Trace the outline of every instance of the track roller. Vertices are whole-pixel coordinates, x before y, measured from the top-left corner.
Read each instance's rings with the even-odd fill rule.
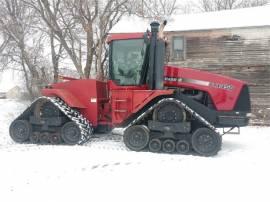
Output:
[[[49,143],[50,133],[46,132],[44,132],[40,134],[40,143],[43,144],[48,144]]]
[[[32,128],[29,122],[25,120],[14,120],[10,126],[9,130],[11,138],[16,142],[21,143],[25,142],[25,141],[29,140],[30,137],[32,133]]]
[[[173,153],[175,150],[175,143],[174,141],[170,139],[166,139],[163,143],[162,146],[162,150],[166,153]]]
[[[184,140],[179,140],[178,142],[177,140],[176,147],[176,152],[180,154],[186,154],[188,153],[190,148],[190,143],[189,145],[188,141]]]
[[[149,129],[144,125],[134,125],[125,130],[124,135],[124,142],[126,146],[130,149],[134,151],[139,151],[145,148],[147,145],[149,141]]]
[[[160,140],[158,139],[152,139],[149,143],[149,151],[154,152],[159,152],[161,150],[162,146],[162,144]]]
[[[40,133],[38,132],[33,132],[30,137],[30,143],[35,144],[39,143],[40,139]]]
[[[192,133],[192,138],[191,140],[193,149],[198,153],[203,156],[212,156],[216,154],[221,148],[222,141],[221,136],[214,131],[208,128],[199,128]]]
[[[54,133],[50,134],[49,140],[51,144],[58,145],[56,144],[61,144],[62,142],[62,141],[60,133]]]

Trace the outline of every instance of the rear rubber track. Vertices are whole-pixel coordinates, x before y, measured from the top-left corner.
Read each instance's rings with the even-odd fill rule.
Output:
[[[27,109],[19,116],[12,122],[11,126],[15,121],[22,120],[24,121],[29,120],[29,116],[33,113],[31,113],[38,102],[45,99],[52,103],[55,106],[71,121],[76,124],[76,125],[80,130],[81,134],[80,139],[76,144],[81,145],[89,141],[93,135],[93,127],[92,125],[81,113],[74,109],[70,107],[61,99],[57,97],[50,97],[42,96],[33,101]],[[28,141],[23,141],[26,142]]]

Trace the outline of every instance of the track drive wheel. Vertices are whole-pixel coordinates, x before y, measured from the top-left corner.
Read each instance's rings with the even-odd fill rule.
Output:
[[[139,151],[145,148],[147,145],[149,141],[149,130],[146,126],[142,125],[134,125],[125,130],[124,135],[124,142],[126,146],[130,149],[134,151]]]
[[[162,146],[162,150],[166,153],[173,153],[175,150],[175,143],[174,141],[170,139],[166,139],[163,143]]]
[[[163,103],[156,108],[153,113],[153,120],[163,122],[169,123],[173,123],[184,122],[186,119],[186,113],[184,109],[178,104],[172,101],[168,101]]]
[[[214,131],[208,128],[198,128],[192,135],[192,141],[191,139],[193,149],[198,153],[203,156],[212,156],[218,153],[218,152],[221,148],[222,141],[221,136]]]
[[[184,140],[179,140],[176,144],[176,149],[177,153],[182,154],[187,154],[189,151],[190,146],[189,145],[188,141]]]
[[[41,99],[35,104],[34,111],[34,116],[39,119],[39,118],[43,117],[45,118],[52,117],[56,117],[60,116],[61,112],[59,108],[57,107],[52,103],[49,100],[45,99]]]
[[[149,150],[152,152],[159,152],[161,150],[162,146],[162,144],[160,140],[158,139],[152,139],[149,143]]]
[[[14,120],[10,126],[9,130],[11,138],[16,142],[21,143],[25,142],[25,141],[29,140],[30,137],[32,132],[32,128],[29,122],[25,120]]]
[[[79,127],[73,122],[66,122],[61,129],[61,136],[65,143],[69,145],[74,145],[78,143],[81,139],[81,132]]]

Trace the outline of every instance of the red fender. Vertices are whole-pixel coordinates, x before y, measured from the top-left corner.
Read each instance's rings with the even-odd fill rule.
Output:
[[[59,97],[67,103],[70,107],[75,108],[86,108],[78,99],[69,92],[63,89],[42,89],[42,95],[49,97]]]

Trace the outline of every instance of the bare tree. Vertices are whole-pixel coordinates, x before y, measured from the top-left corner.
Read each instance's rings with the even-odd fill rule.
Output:
[[[46,23],[45,25],[41,22],[40,21],[41,26],[45,28],[46,31],[44,31],[49,37],[50,41],[51,59],[53,70],[53,81],[56,82],[58,81],[59,77],[59,63],[62,56],[63,58],[63,47],[62,43],[59,43],[57,39],[57,37],[54,31],[46,26]],[[53,7],[52,14],[55,18],[57,17],[60,10],[60,0],[56,0],[51,3],[53,3]]]
[[[51,59],[53,70],[53,81],[56,82],[58,81],[59,77],[59,66],[60,60],[63,55],[63,47],[61,43],[57,43],[55,34],[51,29],[48,34],[49,34],[50,41],[51,55]]]
[[[138,16],[143,18],[159,20],[159,21],[169,17],[177,12],[181,7],[177,4],[177,0],[132,0],[134,1],[130,1],[130,13]]]
[[[24,5],[22,1],[18,0],[1,0],[0,24],[0,28],[5,36],[6,39],[5,46],[1,54],[1,58],[5,63],[7,65],[19,65],[23,71],[25,76],[26,86],[32,99],[39,93],[39,89],[44,81],[44,75],[41,75],[41,69],[40,64],[42,64],[41,59],[42,61],[41,53],[43,49],[43,41],[42,43],[43,36],[37,34],[37,30],[33,29],[32,25],[36,24],[35,12]]]
[[[73,33],[74,27],[75,29],[76,20],[72,18],[72,16],[63,9],[62,1],[58,0],[49,1],[47,0],[36,0],[38,1],[30,0],[26,0],[25,3],[32,8],[36,10],[39,14],[41,18],[49,28],[52,34],[56,34],[55,35],[69,56],[78,72],[81,77],[84,78],[82,67],[79,56],[77,53],[77,47],[75,47],[77,41]],[[57,9],[58,11],[57,13],[53,12]]]
[[[105,74],[106,74],[105,64],[107,56],[106,45],[105,47],[107,35],[110,30],[121,18],[126,12],[127,10],[127,6],[128,0],[115,1],[115,2],[108,0],[107,0],[103,6],[103,9],[100,9],[98,17],[98,29],[95,31],[97,40],[96,43],[96,57],[97,61],[98,77],[99,79],[103,79]]]
[[[245,8],[243,7],[251,7],[262,6],[268,4],[270,1],[268,0],[243,0],[243,2],[241,6],[241,7]]]
[[[206,12],[212,11],[229,10],[239,8],[252,7],[265,5],[270,2],[268,1],[270,0],[200,0],[197,5],[198,5],[199,10]]]
[[[89,78],[91,73],[93,64],[97,64],[97,71],[98,77],[102,79],[104,76],[104,70],[102,64],[103,58],[106,55],[103,48],[106,38],[108,32],[115,23],[119,21],[119,20],[126,11],[126,4],[129,0],[106,0],[102,1],[94,0],[54,0],[50,1],[46,0],[25,0],[29,6],[35,9],[51,31],[51,33],[55,34],[56,38],[62,46],[74,65],[81,78]]]
[[[89,79],[93,64],[97,64],[95,68],[98,78],[103,79],[104,77],[104,69],[102,64],[103,58],[106,55],[104,50],[104,46],[106,39],[107,34],[113,25],[117,23],[126,11],[126,4],[129,0],[106,0],[102,1],[92,0],[82,0],[78,1],[66,1],[65,3],[70,12],[74,18],[79,20],[80,25],[83,29],[86,36],[85,44],[81,39],[82,45],[86,45],[86,61],[84,69],[84,76]]]
[[[7,38],[4,38],[4,35],[3,37],[4,39],[3,40],[0,45],[0,54],[3,52],[10,40],[10,38],[8,35]]]
[[[141,17],[160,20],[175,13],[178,8],[176,4],[176,0],[139,0],[55,0],[0,0],[0,4],[4,5],[0,7],[0,30],[4,37],[0,44],[1,63],[5,65],[9,65],[14,67],[14,64],[20,64],[20,70],[24,72],[28,90],[34,98],[33,86],[40,86],[40,83],[46,83],[49,78],[43,79],[48,70],[53,72],[53,80],[57,83],[59,71],[59,66],[63,66],[62,59],[71,61],[75,68],[81,78],[89,78],[95,74],[98,79],[103,79],[108,73],[106,66],[108,54],[106,43],[107,35],[112,27],[126,14],[135,14]],[[51,62],[45,61],[44,49],[48,50],[50,47],[50,58]]]

